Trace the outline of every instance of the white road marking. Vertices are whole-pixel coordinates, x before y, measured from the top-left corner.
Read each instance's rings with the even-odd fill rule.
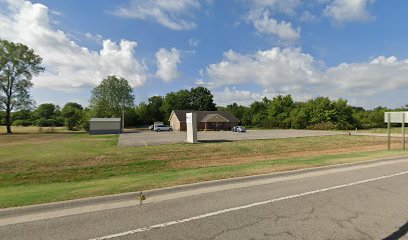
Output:
[[[408,171],[398,173],[359,181],[346,184],[339,185],[331,187],[306,192],[273,199],[269,200],[236,207],[230,208],[204,214],[192,217],[168,222],[154,225],[146,227],[136,229],[114,234],[91,239],[89,240],[103,240],[116,238],[137,233],[149,231],[153,229],[161,228],[177,224],[188,222],[195,220],[206,218],[226,213],[254,207],[280,201],[292,199],[323,192],[352,186],[366,183],[380,180],[393,177],[400,176],[408,173]]]

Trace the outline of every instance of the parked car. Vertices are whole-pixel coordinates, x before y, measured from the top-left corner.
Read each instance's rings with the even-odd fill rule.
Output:
[[[149,129],[152,131],[156,131],[156,126],[160,125],[164,125],[164,123],[162,122],[154,122],[154,124],[149,126]]]
[[[155,130],[156,132],[165,131],[172,131],[172,128],[170,126],[164,125],[155,125]]]
[[[232,129],[233,132],[246,132],[246,128],[242,126],[234,126]]]

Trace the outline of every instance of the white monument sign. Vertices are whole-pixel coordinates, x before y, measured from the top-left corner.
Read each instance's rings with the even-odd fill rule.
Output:
[[[388,150],[390,150],[391,138],[391,123],[401,123],[402,129],[402,149],[406,150],[405,149],[405,145],[406,140],[405,135],[405,123],[407,123],[408,121],[408,112],[385,112],[384,115],[384,122],[387,123],[388,144]]]
[[[197,143],[197,118],[196,113],[192,112],[193,113],[186,113],[186,117],[187,133],[187,142],[192,143]]]

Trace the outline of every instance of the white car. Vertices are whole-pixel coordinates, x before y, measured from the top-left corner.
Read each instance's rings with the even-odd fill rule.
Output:
[[[155,125],[155,130],[156,132],[165,131],[172,131],[172,128],[170,126],[164,125]]]
[[[234,126],[232,129],[233,132],[246,132],[246,131],[245,127],[241,126]]]

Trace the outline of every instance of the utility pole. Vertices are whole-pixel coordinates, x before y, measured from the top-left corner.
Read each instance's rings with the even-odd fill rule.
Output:
[[[122,113],[122,120],[121,118],[122,122],[121,120],[122,124],[121,123],[122,126],[122,133],[124,133],[124,108],[122,103],[121,107]]]

